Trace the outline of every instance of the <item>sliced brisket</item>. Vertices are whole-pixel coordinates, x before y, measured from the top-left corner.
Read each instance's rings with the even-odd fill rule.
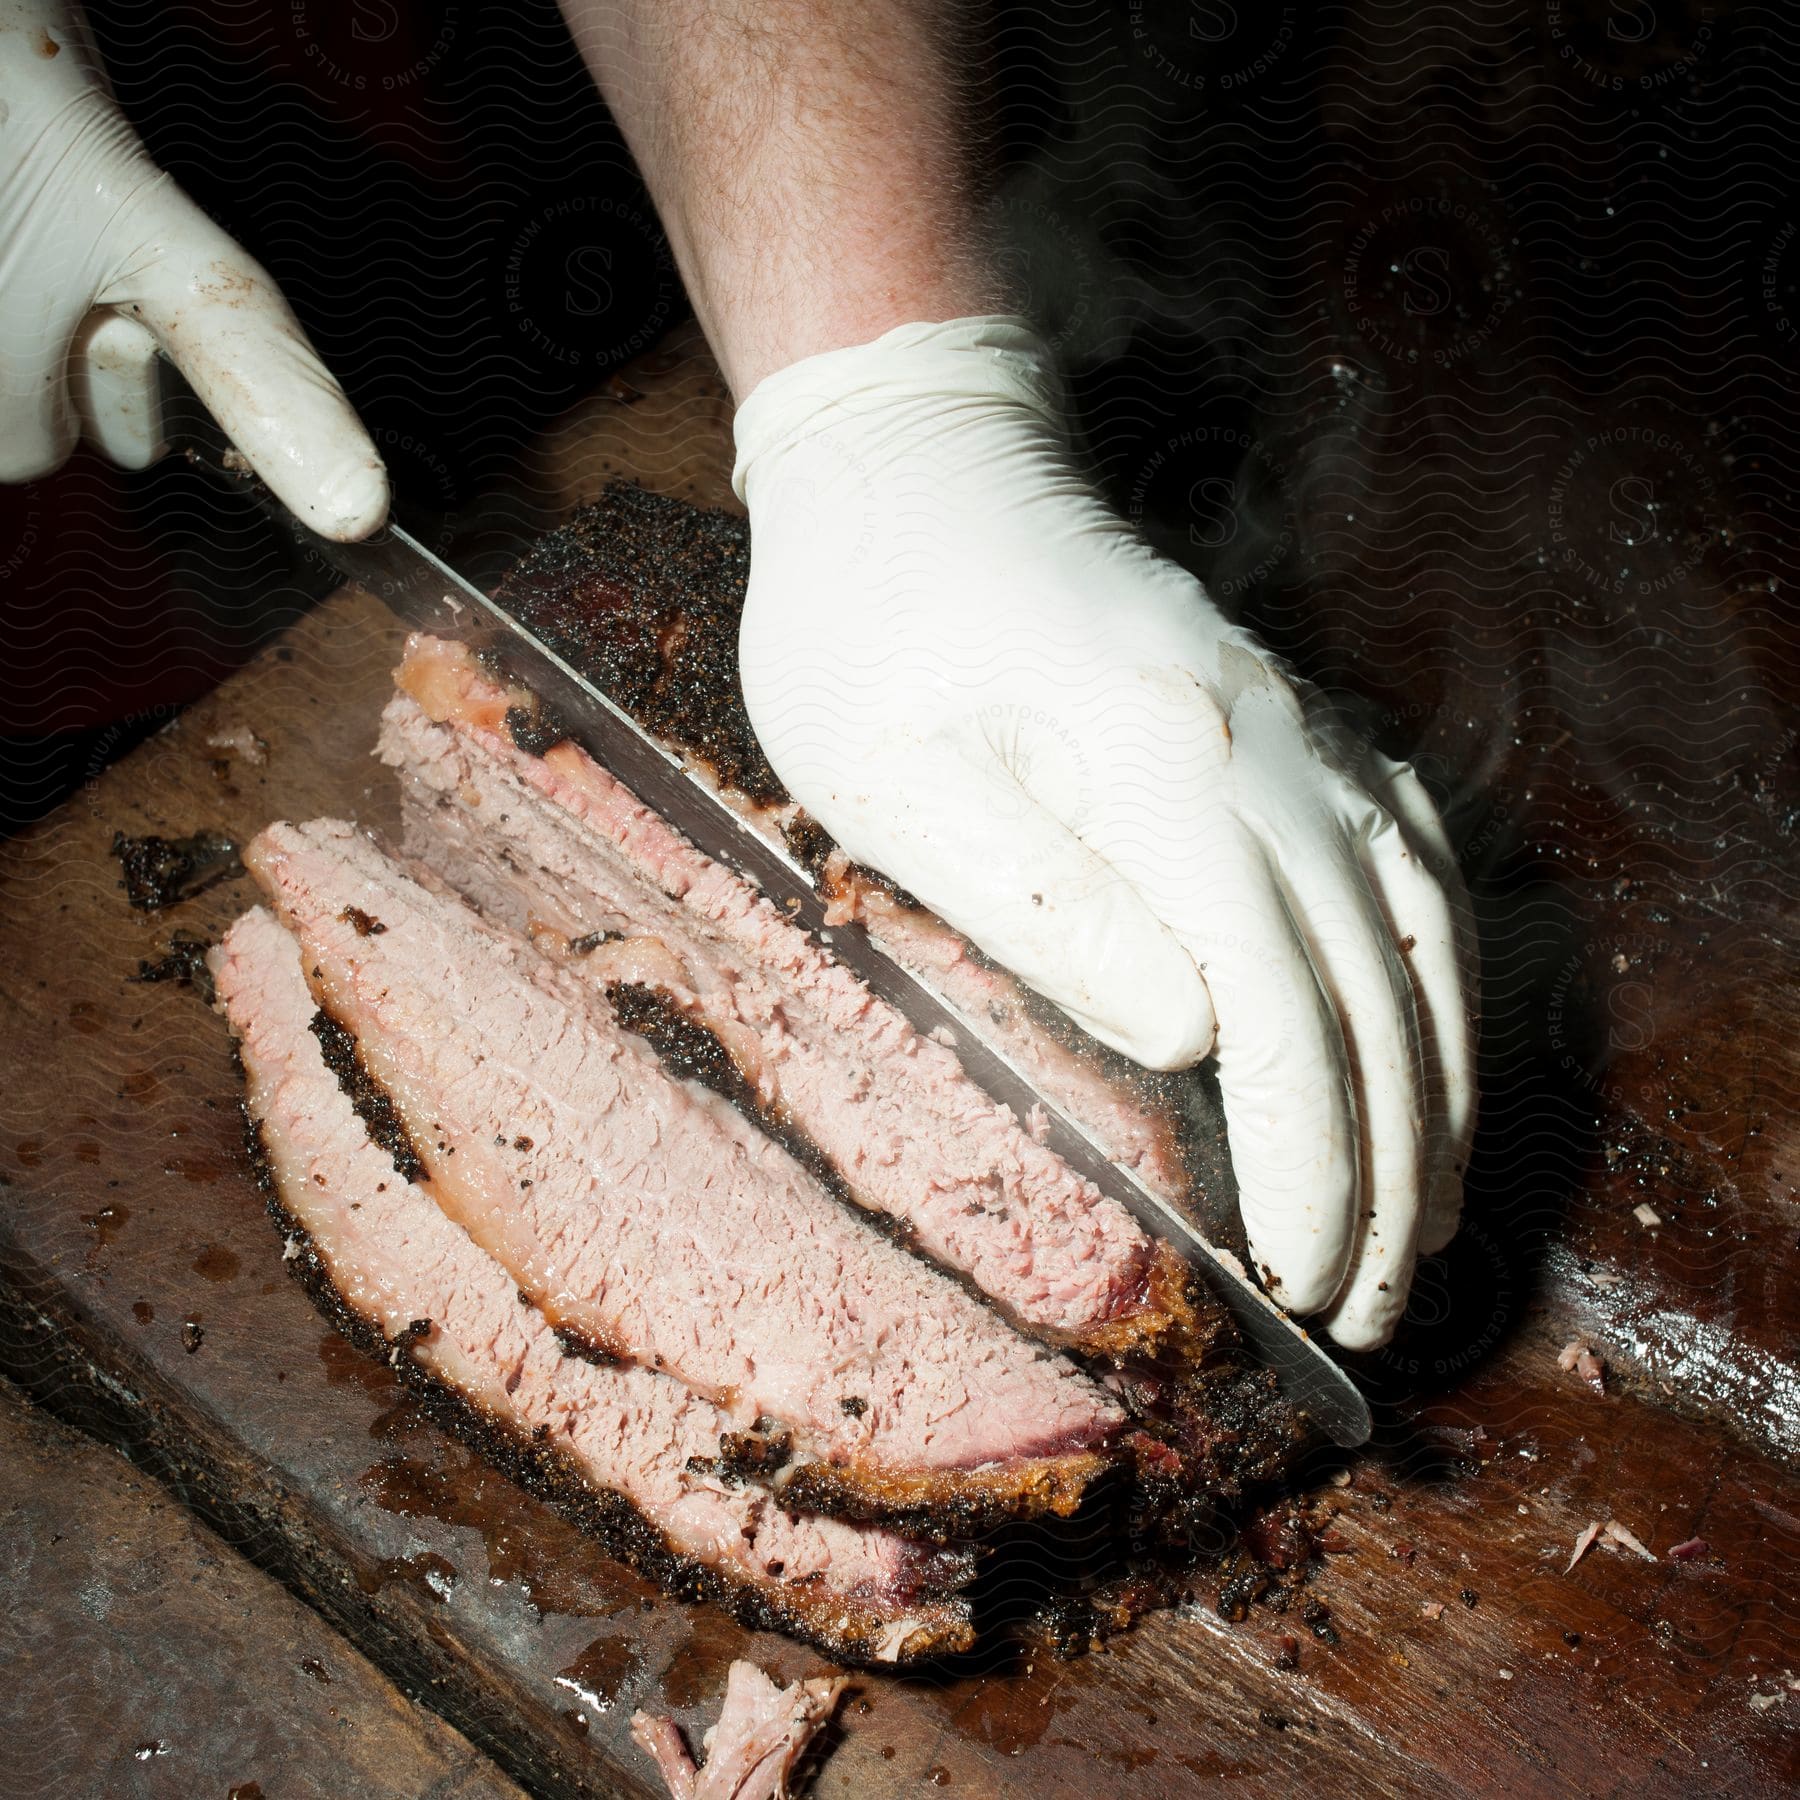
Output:
[[[559,1327],[604,1353],[665,1370],[747,1427],[770,1417],[792,1434],[792,1459],[778,1476],[786,1502],[964,1535],[999,1517],[1072,1509],[1121,1434],[1123,1411],[1066,1361],[1032,1346],[957,1286],[869,1229],[766,1137],[717,1097],[670,1078],[645,1043],[600,1014],[583,982],[453,896],[415,880],[348,824],[273,825],[245,852],[245,862],[300,940],[313,994],[357,1041],[363,1064],[393,1100],[439,1201]],[[351,909],[383,921],[382,933],[359,933]]]
[[[891,1662],[965,1647],[971,1636],[965,1607],[930,1590],[962,1574],[958,1560],[877,1529],[787,1514],[761,1489],[729,1483],[702,1471],[733,1427],[727,1416],[668,1377],[640,1367],[597,1368],[564,1355],[540,1314],[519,1304],[515,1283],[372,1141],[323,1056],[298,944],[267,911],[258,908],[240,919],[212,955],[220,1003],[239,1042],[252,1114],[289,1238],[289,1258],[347,1330],[390,1356],[458,1433],[682,1591],[705,1588],[752,1620],[797,1632],[848,1656]]]
[[[1179,1261],[967,1079],[952,1049],[924,1038],[743,879],[704,856],[572,742],[535,756],[519,749],[505,721],[528,706],[527,694],[488,675],[464,645],[415,636],[396,676],[402,690],[385,714],[379,754],[401,772],[409,849],[494,916],[560,947],[583,946],[572,966],[612,992],[654,989],[706,1028],[728,1055],[764,1117],[794,1128],[823,1156],[857,1202],[903,1223],[915,1243],[1038,1331],[1087,1350],[1147,1348],[1191,1323]]]

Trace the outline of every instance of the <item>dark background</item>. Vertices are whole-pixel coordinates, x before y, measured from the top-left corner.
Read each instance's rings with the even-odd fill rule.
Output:
[[[1358,698],[1373,733],[1421,759],[1467,839],[1509,855],[1526,839],[1532,709],[1551,704],[1604,805],[1631,810],[1634,783],[1653,778],[1702,831],[1719,782],[1780,790],[1792,748],[1733,736],[1745,687],[1785,678],[1761,651],[1789,630],[1781,578],[1792,509],[1792,398],[1800,346],[1791,49],[1779,8],[1597,0],[1432,10],[1066,0],[999,10],[989,113],[1001,226],[1012,275],[1063,351],[1093,452],[1119,503],[1316,677]],[[550,4],[401,4],[396,0],[105,0],[91,11],[122,101],[156,156],[274,272],[374,434],[407,501],[460,522],[480,516],[540,427],[687,314],[640,184]],[[322,582],[178,465],[127,478],[81,455],[58,476],[0,496],[0,650],[13,674],[3,796],[5,827],[34,815],[231,666]]]

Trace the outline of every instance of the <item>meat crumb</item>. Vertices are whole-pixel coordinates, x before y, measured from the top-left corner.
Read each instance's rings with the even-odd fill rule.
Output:
[[[717,1724],[705,1735],[706,1762],[696,1768],[674,1719],[636,1712],[631,1719],[631,1737],[655,1762],[674,1800],[746,1800],[753,1795],[774,1799],[789,1792],[788,1779],[811,1741],[829,1718],[848,1682],[845,1677],[814,1677],[783,1688],[755,1664],[740,1660],[730,1665],[723,1707]]]
[[[1647,1203],[1640,1203],[1633,1208],[1634,1216],[1641,1225],[1647,1228],[1659,1227],[1663,1222],[1660,1215]]]
[[[1711,1548],[1708,1541],[1699,1537],[1694,1537],[1671,1547],[1667,1553],[1670,1560],[1687,1561],[1706,1556]]]
[[[1445,1609],[1444,1603],[1437,1601],[1424,1601],[1421,1606],[1421,1612],[1427,1620],[1436,1621],[1441,1619]]]
[[[1602,1537],[1608,1543],[1630,1551],[1646,1560],[1654,1562],[1658,1559],[1631,1531],[1615,1520],[1609,1520],[1603,1528]]]
[[[152,910],[188,899],[216,881],[243,874],[236,843],[220,833],[200,831],[182,839],[167,839],[153,834],[132,838],[116,831],[110,848],[119,861],[128,903],[138,910]]]
[[[1601,1534],[1602,1527],[1599,1522],[1590,1522],[1576,1538],[1572,1554],[1564,1572],[1571,1572]]]
[[[1578,1338],[1570,1341],[1559,1354],[1558,1362],[1561,1369],[1578,1373],[1598,1394],[1605,1395],[1605,1363],[1592,1346],[1583,1339]]]
[[[204,741],[207,747],[231,754],[247,765],[259,767],[267,762],[268,742],[246,725],[238,725],[218,729],[208,735]]]

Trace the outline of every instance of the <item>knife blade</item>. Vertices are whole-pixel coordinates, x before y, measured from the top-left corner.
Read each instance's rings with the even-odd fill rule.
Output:
[[[1038,1107],[1046,1145],[1146,1228],[1181,1251],[1236,1322],[1260,1360],[1275,1371],[1285,1397],[1337,1445],[1354,1448],[1372,1435],[1371,1409],[1352,1378],[1307,1331],[1277,1306],[1229,1251],[1210,1243],[1182,1211],[1113,1159],[1083,1126],[1042,1093],[1005,1050],[985,1037],[982,1024],[899,961],[859,925],[826,924],[826,905],[806,871],[774,842],[756,833],[669,748],[493,598],[393,522],[359,544],[322,539],[286,509],[263,484],[219,456],[222,440],[213,422],[195,418],[196,403],[173,408],[171,438],[254,497],[303,549],[379,599],[406,625],[499,651],[508,669],[554,708],[561,725],[642,801],[683,832],[702,852],[732,868],[774,901],[922,1034],[948,1034],[967,1075],[1022,1121]]]

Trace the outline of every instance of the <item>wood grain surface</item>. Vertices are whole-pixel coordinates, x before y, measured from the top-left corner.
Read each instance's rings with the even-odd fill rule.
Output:
[[[1365,1370],[1387,1403],[1380,1440],[1318,1486],[1317,1505],[1337,1514],[1305,1596],[1328,1610],[1220,1617],[1214,1570],[1185,1607],[1075,1661],[1025,1661],[999,1647],[975,1665],[898,1677],[859,1674],[816,1783],[819,1794],[1175,1795],[1222,1785],[1253,1795],[1748,1795],[1793,1791],[1799,1706],[1800,1483],[1794,1478],[1795,1070],[1791,855],[1755,807],[1720,821],[1713,866],[1773,869],[1766,881],[1724,885],[1656,851],[1654,831],[1611,833],[1593,867],[1528,869],[1471,851],[1488,957],[1490,1068],[1469,1220],[1451,1255],[1426,1266],[1407,1335]],[[747,1653],[786,1678],[824,1666],[818,1654],[662,1598],[420,1420],[388,1374],[343,1347],[288,1280],[245,1162],[226,1032],[190,991],[131,979],[177,927],[212,936],[250,897],[241,879],[152,917],[128,911],[107,846],[115,830],[249,834],[272,817],[340,813],[379,827],[392,818],[389,776],[368,757],[399,636],[378,604],[347,591],[0,855],[1,1019],[10,1065],[0,1144],[0,1324],[6,1368],[40,1400],[118,1442],[397,1681],[435,1707],[529,1790],[549,1796],[656,1792],[625,1723],[637,1704],[672,1710],[694,1741],[714,1716],[730,1658]],[[677,342],[570,417],[526,477],[541,499],[576,500],[618,473],[705,502],[727,496],[726,408],[715,371]],[[1469,705],[1510,706],[1500,655],[1469,658]],[[245,723],[269,741],[263,768],[219,755],[208,735]],[[1558,1350],[1580,1335],[1608,1362],[1604,1394],[1558,1364]],[[1599,1543],[1565,1569],[1583,1527],[1615,1519],[1651,1554]],[[1549,758],[1530,778],[1538,796],[1578,811],[1578,785]],[[1698,1536],[1707,1551],[1682,1562],[1666,1552]]]
[[[15,1712],[0,1788],[7,1795],[107,1794],[137,1800],[229,1793],[238,1800],[333,1800],[350,1792],[416,1800],[521,1800],[520,1791],[443,1722],[408,1699],[319,1618],[195,1522],[149,1477],[0,1384],[0,1525],[7,1549],[0,1563],[0,1642],[10,1690],[36,1701],[31,1717]]]

